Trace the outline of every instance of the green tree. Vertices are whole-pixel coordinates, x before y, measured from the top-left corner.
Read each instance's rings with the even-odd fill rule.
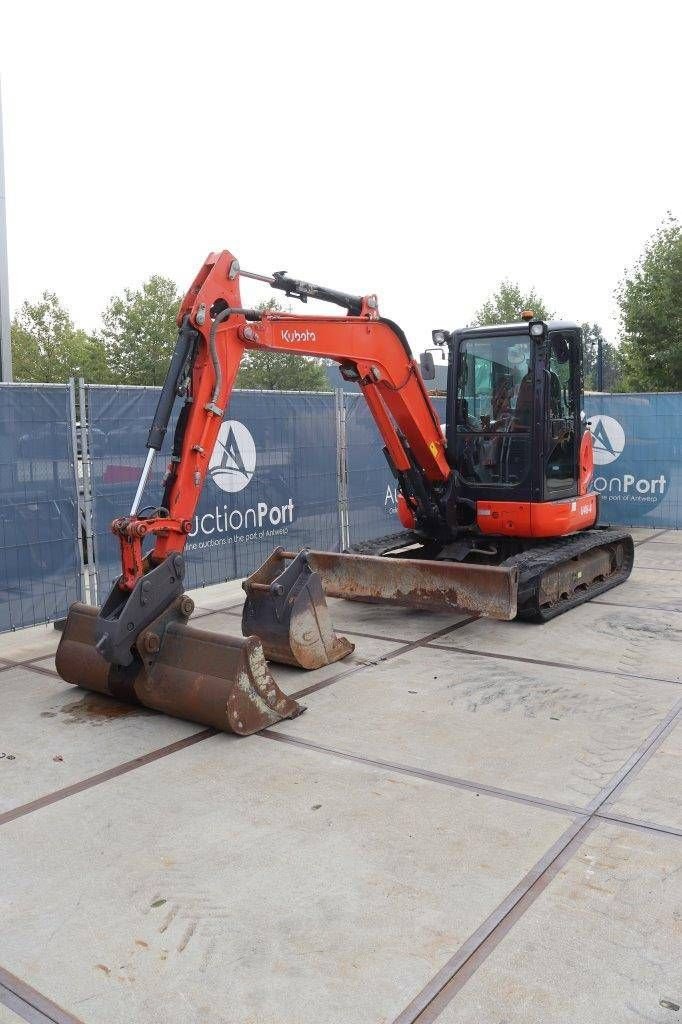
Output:
[[[135,385],[160,385],[164,380],[177,338],[177,316],[180,300],[175,282],[160,275],[152,275],[138,290],[126,289],[122,295],[112,298],[102,316],[103,326],[101,338],[105,348],[111,382]]]
[[[602,360],[603,391],[618,391],[621,371],[619,350],[612,344],[605,339],[601,326],[596,323],[586,323],[581,324],[583,343],[583,373],[585,390],[596,390],[598,386],[598,356],[599,344],[601,340]]]
[[[25,301],[12,322],[11,333],[13,368],[14,378],[18,381],[62,383],[73,377],[83,377],[90,382],[104,382],[108,379],[104,348],[101,342],[89,336],[85,331],[76,328],[69,314],[55,293],[46,290],[36,303]]]
[[[628,390],[666,391],[682,390],[682,226],[672,214],[668,213],[646,244],[638,263],[627,272],[615,293],[620,307],[621,329],[620,349],[623,365],[623,380]]]
[[[475,315],[472,326],[484,326],[516,322],[521,319],[521,312],[528,309],[533,310],[535,316],[544,320],[551,318],[552,314],[547,308],[544,302],[531,287],[529,292],[523,293],[518,283],[507,280],[503,280],[492,295],[478,310]]]
[[[237,377],[235,387],[245,389],[325,391],[331,388],[323,363],[318,359],[271,349],[252,349],[246,351]],[[256,306],[262,312],[280,312],[281,307],[275,298]]]

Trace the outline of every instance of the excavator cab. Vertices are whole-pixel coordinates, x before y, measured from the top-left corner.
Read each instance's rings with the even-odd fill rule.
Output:
[[[560,321],[544,322],[534,318],[515,324],[459,330],[445,336],[449,349],[447,420],[447,453],[457,481],[453,494],[459,524],[475,523],[478,519],[495,519],[498,532],[501,518],[506,525],[502,532],[534,537],[530,522],[533,506],[579,497],[581,491],[580,450],[584,427],[581,417],[582,374],[581,331],[576,323]],[[596,502],[584,518],[596,519]]]

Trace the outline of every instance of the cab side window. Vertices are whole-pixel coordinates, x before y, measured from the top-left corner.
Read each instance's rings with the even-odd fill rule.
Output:
[[[574,493],[577,467],[576,416],[576,382],[575,377],[577,362],[575,357],[577,340],[571,333],[553,332],[549,336],[548,384],[549,436],[548,456],[545,473],[545,484],[548,497],[558,497],[560,493]]]

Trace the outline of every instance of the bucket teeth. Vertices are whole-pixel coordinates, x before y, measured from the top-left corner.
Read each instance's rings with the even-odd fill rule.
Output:
[[[335,634],[319,575],[312,571],[304,550],[291,560],[285,569],[282,549],[276,549],[266,561],[243,585],[247,595],[242,614],[242,633],[246,636],[256,635],[262,643],[266,659],[311,670],[319,668],[339,660],[353,652],[355,644]]]
[[[223,731],[247,735],[299,714],[305,709],[281,691],[268,670],[262,645],[256,637],[226,637],[186,625],[177,619],[152,624],[138,639],[137,648],[143,654],[126,669],[110,664],[97,652],[95,629],[99,609],[76,603],[71,607],[56,656],[57,672],[69,683]]]

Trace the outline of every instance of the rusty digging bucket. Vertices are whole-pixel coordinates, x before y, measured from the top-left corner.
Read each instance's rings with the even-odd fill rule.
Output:
[[[442,561],[344,554],[303,549],[298,555],[278,547],[256,572],[242,583],[247,595],[243,611],[242,632],[245,636],[256,634],[263,644],[266,658],[310,669],[318,668],[344,657],[354,649],[347,639],[336,637],[324,596],[377,603],[387,603],[438,610],[449,609],[468,612],[503,620],[514,619],[517,609],[518,569],[504,567],[472,565]]]
[[[227,732],[249,735],[285,719],[296,717],[305,709],[280,690],[268,670],[262,645],[257,637],[228,637],[186,625],[188,610],[194,607],[187,597],[179,597],[164,614],[140,634],[136,643],[137,656],[129,667],[111,665],[96,650],[96,625],[99,609],[78,603],[71,606],[56,655],[56,668],[62,679],[77,686]]]
[[[277,547],[256,572],[243,582],[246,597],[242,617],[242,632],[244,636],[256,635],[262,642],[266,659],[311,670],[336,662],[354,651],[354,645],[344,637],[338,637],[334,630],[319,575],[312,567],[305,549],[297,557]]]

